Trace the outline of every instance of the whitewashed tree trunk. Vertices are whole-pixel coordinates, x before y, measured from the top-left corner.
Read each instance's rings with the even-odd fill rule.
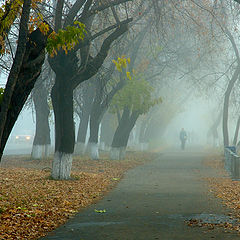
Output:
[[[54,156],[54,158],[52,166],[52,178],[55,179],[59,179],[63,180],[70,179],[71,170],[72,164],[72,154],[63,153],[59,152],[56,152]]]
[[[32,149],[31,158],[34,159],[39,159],[43,158],[43,157],[45,153],[45,146],[43,145],[33,145]]]
[[[45,147],[45,157],[47,158],[51,155],[52,151],[51,150],[51,145],[50,144],[46,144]]]
[[[86,151],[86,147],[85,143],[79,142],[78,141],[75,145],[75,149],[74,154],[77,155],[83,156],[84,155]]]
[[[140,143],[140,151],[147,151],[148,149],[148,143]]]
[[[126,159],[125,158],[126,154],[126,147],[121,147],[120,152],[120,158],[119,156],[120,160]]]
[[[105,146],[104,142],[100,142],[99,145],[99,149],[101,150],[105,150]]]
[[[110,159],[113,160],[121,160],[125,158],[126,152],[126,147],[112,147],[110,151]]]
[[[49,144],[45,145],[33,145],[31,154],[31,158],[34,159],[41,159],[49,157],[51,153],[51,145]]]
[[[91,143],[91,142],[88,144],[90,156],[92,160],[98,160],[99,158],[99,148],[98,143]]]

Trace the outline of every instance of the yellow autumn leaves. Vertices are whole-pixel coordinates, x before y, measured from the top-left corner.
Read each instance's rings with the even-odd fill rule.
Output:
[[[21,0],[16,0],[14,1],[7,1],[3,4],[0,7],[0,54],[4,54],[6,52],[5,43],[5,38],[7,35],[10,28],[17,16],[20,11],[23,1]]]
[[[123,56],[117,58],[117,60],[112,60],[117,70],[125,81],[123,88],[119,90],[117,94],[114,97],[111,104],[111,111],[114,113],[116,109],[116,105],[118,110],[123,110],[127,106],[129,110],[135,111],[141,114],[147,113],[150,108],[157,104],[162,102],[162,98],[153,99],[152,96],[154,89],[143,77],[141,74],[135,72],[129,65],[131,62],[130,58],[128,58],[123,55]]]
[[[127,64],[130,64],[131,62],[130,58],[126,58],[124,55],[120,57],[119,56],[117,60],[113,60],[111,61],[115,64],[117,71],[122,72],[123,72],[123,69],[127,69]],[[132,79],[131,74],[129,71],[126,71],[126,75],[129,80],[131,80]]]
[[[127,63],[130,64],[130,58],[127,58],[123,55],[122,57],[118,57],[118,58],[117,60],[113,60],[113,64],[114,63],[116,67],[119,72],[122,72],[122,68],[127,68]]]

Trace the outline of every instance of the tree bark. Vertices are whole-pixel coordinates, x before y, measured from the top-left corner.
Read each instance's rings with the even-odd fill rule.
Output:
[[[238,137],[240,125],[240,117],[239,115],[237,122],[235,132],[233,141],[233,145],[236,146],[237,144]]]
[[[125,107],[121,118],[118,126],[115,132],[112,143],[111,148],[110,158],[113,160],[117,160],[124,159],[127,145],[130,133],[134,126],[140,114],[137,112],[135,112],[131,113],[127,107]]]
[[[222,111],[220,111],[215,121],[212,125],[208,131],[207,136],[209,138],[211,138],[212,136],[213,140],[213,146],[215,147],[219,144],[217,143],[218,137],[218,127],[222,119],[222,113],[223,115]]]
[[[88,145],[90,153],[90,155],[91,159],[95,160],[99,159],[98,139],[99,135],[99,129],[101,117],[100,118],[101,113],[100,111],[96,109],[97,104],[94,106],[93,106],[90,117],[90,136]]]
[[[228,124],[228,115],[229,103],[230,95],[236,81],[237,81],[239,74],[240,70],[240,66],[238,65],[234,72],[234,73],[228,85],[227,89],[225,93],[224,99],[223,116],[223,126],[222,124],[223,133],[224,147],[229,146],[229,141]]]
[[[114,133],[116,129],[114,127],[114,118],[113,114],[111,114],[107,112],[108,113],[105,113],[101,122],[101,131],[100,142],[103,143],[106,148],[109,148],[111,145],[113,139]]]
[[[88,126],[90,113],[88,112],[90,111],[84,111],[80,120],[79,126],[78,130],[77,141],[75,145],[75,152],[73,152],[77,155],[84,155],[85,153],[85,145],[87,133]]]
[[[23,4],[23,8],[20,23],[18,42],[17,48],[14,60],[9,74],[7,83],[5,89],[3,100],[1,104],[0,119],[0,141],[1,148],[5,148],[6,141],[2,140],[4,132],[5,125],[7,121],[7,116],[15,86],[17,82],[19,73],[20,73],[21,67],[23,63],[26,50],[27,41],[28,33],[28,24],[29,16],[30,12],[31,0],[26,0]],[[1,151],[1,155],[0,157],[2,157],[2,153]]]
[[[75,154],[80,155],[84,155],[86,150],[85,142],[86,142],[87,133],[90,115],[91,109],[92,108],[94,93],[93,95],[94,89],[91,84],[90,82],[83,90],[83,96],[82,101],[78,102],[77,97],[76,100],[79,106],[77,107],[81,108],[81,111],[78,111],[79,119],[80,117],[80,122],[78,130],[77,141],[75,145]]]
[[[74,150],[75,136],[74,130],[73,111],[73,90],[69,87],[67,79],[71,76],[65,74],[62,71],[62,74],[57,74],[55,84],[53,87],[51,95],[52,95],[52,99],[54,112],[55,122],[55,152],[52,169],[52,175],[53,179],[68,179],[70,178],[72,162],[72,155]]]
[[[24,60],[21,64],[19,73],[13,76],[16,80],[16,82],[9,81],[12,76],[9,76],[6,89],[5,88],[4,98],[10,98],[6,102],[1,104],[1,115],[7,115],[3,118],[1,118],[1,124],[0,128],[2,132],[0,148],[0,157],[2,157],[3,151],[5,147],[7,140],[14,125],[35,83],[41,72],[41,69],[44,62],[45,56],[45,49],[47,41],[48,35],[43,35],[39,29],[37,29],[29,35],[29,39],[26,46],[26,50],[23,58]],[[5,96],[5,92],[11,92],[11,96]],[[2,112],[2,108],[6,109]],[[6,103],[10,100],[9,104]]]
[[[33,100],[35,108],[36,116],[36,127],[31,156],[34,159],[42,159],[48,157],[49,157],[51,144],[50,135],[49,116],[50,112],[47,100],[48,94],[47,90],[41,77],[40,77],[34,89],[33,90]]]
[[[148,146],[148,142],[146,142],[145,136],[147,128],[148,120],[150,119],[145,118],[147,119],[143,119],[140,126],[139,135],[139,140],[140,150],[143,151],[147,150]]]
[[[234,52],[236,56],[237,62],[238,64],[236,69],[228,85],[227,89],[225,93],[224,101],[223,116],[223,132],[224,146],[228,146],[229,144],[228,122],[228,112],[230,95],[234,85],[237,80],[239,76],[240,68],[240,58],[238,48],[236,44],[233,36],[229,30],[225,26],[225,32],[227,35],[232,45]]]

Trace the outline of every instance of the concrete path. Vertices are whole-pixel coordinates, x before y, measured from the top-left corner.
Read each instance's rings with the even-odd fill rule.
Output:
[[[206,240],[210,239],[225,240],[230,240],[240,239],[240,235],[232,233],[226,233],[221,229],[209,230],[205,228],[187,226],[183,221],[187,219],[203,213],[206,214],[215,214],[219,215],[226,214],[226,209],[223,208],[218,200],[208,194],[207,187],[201,177],[215,174],[214,169],[208,168],[201,163],[206,154],[199,152],[170,152],[159,155],[156,160],[144,165],[128,171],[124,178],[113,191],[106,195],[104,199],[84,210],[68,221],[68,223],[60,227],[43,239],[46,240],[148,240],[156,239],[167,240]],[[106,209],[106,213],[96,213],[93,209]]]

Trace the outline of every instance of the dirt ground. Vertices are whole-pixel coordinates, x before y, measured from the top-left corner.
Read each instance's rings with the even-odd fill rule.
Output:
[[[211,177],[217,178],[222,177],[216,169],[203,163],[207,156],[205,152],[170,151],[159,155],[155,160],[130,170],[118,184],[116,188],[110,192],[100,201],[83,210],[65,224],[55,230],[42,240],[96,240],[150,240],[154,239],[169,240],[205,240],[209,239],[226,240],[230,240],[240,239],[240,234],[236,231],[230,231],[225,225],[231,223],[239,226],[238,220],[232,218],[228,209],[224,207],[219,199],[214,196],[205,180],[206,178]],[[215,226],[215,223],[219,223],[219,227]]]

